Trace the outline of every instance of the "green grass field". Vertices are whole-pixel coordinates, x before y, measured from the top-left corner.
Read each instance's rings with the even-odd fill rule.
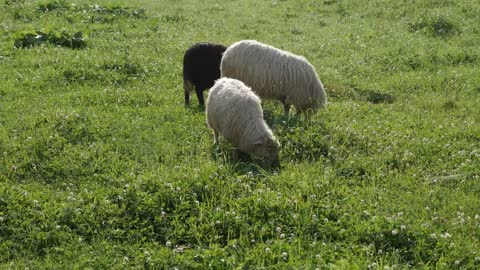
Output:
[[[409,269],[479,269],[480,261],[480,2],[472,0],[294,0],[244,1],[149,0],[125,1],[1,0],[0,5],[0,269]],[[263,103],[266,120],[281,143],[281,170],[270,168],[264,161],[246,156],[238,163],[230,159],[231,146],[224,141],[217,150],[195,96],[190,109],[183,106],[182,55],[194,42],[205,41],[228,44],[244,39],[254,39],[305,56],[315,67],[326,88],[329,104],[308,121],[293,116],[284,119],[281,104],[270,100]]]

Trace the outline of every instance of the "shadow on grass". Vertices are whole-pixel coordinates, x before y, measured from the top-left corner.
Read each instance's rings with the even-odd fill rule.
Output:
[[[254,157],[251,155],[241,151],[239,151],[238,157],[234,157],[235,148],[229,146],[221,142],[220,147],[213,144],[210,147],[210,151],[212,159],[223,163],[239,174],[252,174],[253,176],[260,175],[270,175],[276,173],[280,173],[282,165],[277,166],[273,165],[269,162],[265,160],[258,158]]]
[[[280,146],[283,161],[304,162],[314,162],[326,158],[334,158],[329,154],[329,150],[332,145],[332,132],[331,127],[327,124],[329,120],[322,115],[316,116],[323,113],[320,111],[308,119],[303,115],[290,115],[288,118],[283,115],[277,115],[266,110],[265,115],[266,122],[271,126],[273,131],[281,146]]]
[[[193,114],[204,114],[205,112],[205,107],[200,105],[196,105],[189,104],[191,105],[184,105],[186,111]]]
[[[282,130],[288,127],[308,127],[311,120],[310,118],[306,118],[305,115],[301,114],[297,115],[295,109],[292,108],[288,117],[286,117],[282,114],[275,113],[274,111],[268,110],[264,110],[264,119],[275,135],[277,130]]]
[[[342,100],[365,101],[374,104],[391,104],[396,102],[396,97],[393,95],[383,90],[379,89],[364,89],[356,85],[350,84],[346,84],[339,82],[332,81],[328,83],[327,87],[329,96],[335,99]]]

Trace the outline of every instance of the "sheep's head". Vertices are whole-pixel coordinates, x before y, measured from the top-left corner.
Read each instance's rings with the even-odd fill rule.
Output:
[[[253,152],[254,155],[262,157],[268,160],[271,164],[275,166],[279,166],[280,165],[279,156],[279,144],[274,137],[268,138],[270,137],[266,137],[254,143]]]

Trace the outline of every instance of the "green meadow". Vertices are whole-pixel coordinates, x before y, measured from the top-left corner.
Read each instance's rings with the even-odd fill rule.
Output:
[[[472,0],[223,0],[144,0],[130,1],[96,0],[0,0],[0,269],[480,269],[480,2]],[[213,146],[213,135],[193,94],[190,108],[183,105],[182,61],[185,50],[195,42],[207,41],[228,45],[243,39],[254,39],[306,57],[314,66],[327,91],[328,105],[308,120],[292,115],[285,119],[280,102],[263,100],[265,118],[280,143],[281,168],[275,170],[262,160],[246,155],[238,161],[231,158],[232,147],[223,139],[219,147]]]

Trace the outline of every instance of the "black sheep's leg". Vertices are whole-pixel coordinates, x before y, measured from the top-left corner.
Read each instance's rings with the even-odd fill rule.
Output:
[[[199,87],[194,90],[196,90],[196,94],[199,102],[199,104],[201,107],[205,107],[205,103],[203,94],[203,90],[204,88]]]
[[[186,92],[184,93],[185,97],[185,106],[189,106],[190,105],[189,98],[190,94]]]
[[[189,106],[190,104],[190,94],[192,91],[194,87],[192,83],[188,80],[184,80],[184,88],[185,102],[185,106]]]

